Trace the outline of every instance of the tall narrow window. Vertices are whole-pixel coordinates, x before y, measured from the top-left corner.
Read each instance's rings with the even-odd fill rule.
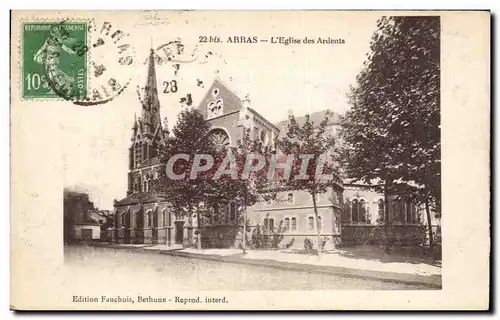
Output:
[[[296,231],[297,229],[297,220],[294,216],[291,220],[291,231]]]
[[[238,204],[235,202],[231,202],[230,205],[230,213],[229,220],[231,221],[235,221],[236,219],[236,215]]]
[[[405,211],[404,204],[400,199],[396,199],[393,203],[393,213],[395,222],[400,223],[404,223],[405,221]]]
[[[365,202],[364,200],[360,200],[359,203],[359,222],[366,222],[366,215]]]
[[[290,192],[289,194],[288,192],[287,201],[289,203],[294,203],[294,194]]]
[[[286,231],[290,231],[290,217],[289,219],[288,217],[284,219],[284,230]]]
[[[135,228],[143,228],[143,214],[140,212],[136,212],[134,213],[135,219]]]
[[[322,216],[318,216],[317,225],[318,230],[317,228],[317,230],[322,231],[323,227],[323,220]]]
[[[274,218],[265,218],[264,221],[264,229],[267,231],[273,231],[274,229]]]
[[[124,224],[127,229],[131,228],[131,214],[128,210],[125,215],[125,222]]]
[[[352,201],[351,208],[351,221],[354,223],[358,223],[359,221],[359,212],[358,201],[359,200],[355,199]]]
[[[307,230],[309,231],[313,231],[314,229],[314,217],[310,216],[309,218],[308,216],[308,223]]]
[[[408,200],[406,206],[406,222],[409,224],[415,223],[415,217],[414,219],[415,213],[415,209],[414,204],[410,201],[412,200]]]
[[[378,202],[378,218],[381,222],[385,221],[385,214],[384,201],[383,199],[379,199]]]
[[[218,224],[220,220],[219,217],[220,219],[219,214],[220,216],[219,210],[219,208],[216,202],[213,207],[213,222],[214,224]]]

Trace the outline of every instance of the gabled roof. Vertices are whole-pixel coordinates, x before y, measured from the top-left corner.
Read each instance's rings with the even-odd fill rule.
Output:
[[[228,86],[218,79],[215,79],[211,85],[198,105],[198,109],[205,119],[207,118],[207,106],[210,101],[214,101],[221,98],[224,102],[224,114],[231,112],[236,111],[241,109],[243,105],[241,100],[235,93],[230,90]],[[216,97],[213,96],[214,89],[218,89],[219,91]]]

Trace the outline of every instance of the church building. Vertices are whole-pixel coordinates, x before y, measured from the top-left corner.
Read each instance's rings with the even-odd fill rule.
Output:
[[[151,181],[157,178],[160,170],[165,170],[158,157],[159,151],[169,137],[166,123],[161,123],[154,55],[151,50],[148,68],[148,74],[144,96],[139,99],[142,106],[142,116],[134,120],[129,151],[129,164],[127,197],[115,203],[116,220],[113,236],[116,243],[161,244],[195,246],[196,219],[181,212],[172,212],[164,195],[151,188]],[[383,195],[374,191],[373,187],[361,184],[354,184],[346,180],[335,185],[327,192],[317,196],[319,223],[315,222],[314,210],[311,195],[304,191],[280,190],[276,199],[259,202],[246,210],[250,223],[249,229],[254,230],[258,225],[280,237],[280,247],[293,248],[304,248],[305,242],[314,240],[318,224],[324,249],[330,249],[340,243],[376,243],[383,240]],[[211,126],[209,134],[214,142],[222,147],[237,147],[237,141],[243,138],[245,132],[249,133],[251,138],[260,140],[264,146],[274,147],[275,139],[284,135],[288,129],[288,120],[272,124],[252,106],[247,96],[241,99],[222,81],[215,79],[198,105],[198,109]],[[236,247],[241,245],[241,230],[238,217],[240,213],[238,203],[222,204],[212,221],[204,222],[202,236],[202,246],[207,247]],[[422,225],[422,209],[403,197],[397,199],[392,196],[390,204],[391,231],[404,241],[413,243],[425,241],[425,229]],[[336,135],[340,127],[340,115],[333,113],[326,133]],[[310,118],[318,127],[327,110],[310,114]],[[299,124],[305,121],[305,117],[296,117]]]
[[[118,243],[166,243],[168,236],[172,236],[171,228],[167,227],[171,225],[171,217],[165,197],[150,187],[152,180],[158,177],[160,170],[164,170],[164,165],[159,162],[159,151],[168,137],[168,130],[166,122],[163,126],[161,121],[155,65],[153,57],[154,52],[151,50],[149,61],[147,79],[143,98],[139,97],[142,108],[141,117],[134,119],[129,150],[129,164],[127,196],[114,204],[116,213],[114,241]],[[182,235],[182,230],[178,231]]]

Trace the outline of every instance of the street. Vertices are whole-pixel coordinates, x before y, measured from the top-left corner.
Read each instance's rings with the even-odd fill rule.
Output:
[[[136,249],[118,249],[84,246],[65,246],[65,265],[75,277],[89,277],[89,281],[100,281],[110,286],[114,285],[114,281],[119,282],[140,283],[146,285],[151,282],[164,284],[167,290],[203,291],[208,290],[390,290],[414,290],[427,288],[414,285],[394,283],[304,272],[290,271],[272,268],[172,256],[151,252],[146,252]]]

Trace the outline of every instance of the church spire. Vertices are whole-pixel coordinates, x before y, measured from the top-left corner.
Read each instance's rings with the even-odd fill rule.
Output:
[[[153,134],[157,127],[160,123],[160,105],[158,95],[157,83],[155,67],[154,51],[152,48],[150,51],[148,71],[145,90],[143,102],[142,117],[145,132],[148,133]]]

